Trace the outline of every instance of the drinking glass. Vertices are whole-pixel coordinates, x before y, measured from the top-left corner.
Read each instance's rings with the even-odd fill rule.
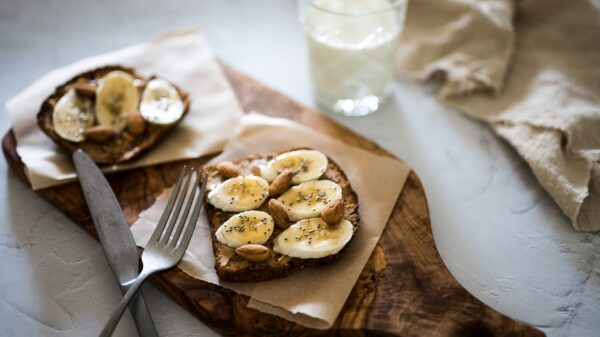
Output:
[[[389,95],[394,77],[394,57],[398,43],[398,39],[404,25],[407,0],[299,0],[300,20],[304,28],[308,50],[311,78],[315,97],[319,105],[328,110],[348,116],[361,116],[369,114],[377,110]]]

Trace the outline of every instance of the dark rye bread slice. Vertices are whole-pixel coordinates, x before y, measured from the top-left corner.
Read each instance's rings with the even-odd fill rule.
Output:
[[[78,75],[55,89],[54,93],[44,100],[37,116],[38,124],[41,130],[51,138],[60,148],[69,153],[81,148],[98,164],[113,164],[128,161],[140,155],[157,143],[171,131],[185,116],[189,109],[190,102],[188,94],[172,83],[177,90],[184,104],[184,113],[176,124],[165,126],[146,123],[146,128],[144,132],[135,136],[126,129],[111,140],[103,144],[86,141],[79,143],[69,141],[62,138],[57,134],[53,126],[52,117],[55,104],[69,90],[71,85],[78,82],[97,84],[98,80],[111,71],[120,70],[129,73],[136,79],[142,80],[144,84],[139,88],[140,100],[146,82],[155,77],[145,78],[136,73],[133,69],[120,66],[104,66]]]
[[[337,254],[318,259],[303,259],[277,254],[272,251],[270,258],[261,262],[250,262],[235,254],[234,249],[221,244],[215,237],[216,230],[235,213],[225,212],[212,206],[205,197],[205,204],[211,228],[211,236],[215,258],[215,268],[221,281],[250,282],[264,281],[284,277],[295,271],[311,266],[328,262],[338,259],[350,244],[352,240]],[[341,168],[329,157],[327,170],[320,179],[328,179],[341,185],[345,207],[343,218],[349,220],[352,224],[355,233],[359,224],[358,198]],[[259,154],[232,161],[240,168],[241,175],[251,175],[251,166],[263,164],[282,153],[298,149],[292,149],[281,153]],[[215,165],[202,167],[202,171],[209,174],[209,186],[213,186],[225,180],[218,172]],[[276,225],[273,233],[265,245],[272,250],[274,238],[282,232]],[[268,212],[268,198],[258,210]]]

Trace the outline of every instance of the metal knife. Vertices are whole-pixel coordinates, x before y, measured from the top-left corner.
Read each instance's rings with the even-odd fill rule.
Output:
[[[93,161],[83,150],[79,149],[73,153],[73,159],[82,189],[104,252],[113,272],[119,283],[122,293],[126,291],[131,283],[139,274],[139,256],[134,239],[119,203],[106,179],[98,167]],[[145,302],[142,291],[139,291],[130,304],[129,308],[133,317],[140,336],[159,337]]]

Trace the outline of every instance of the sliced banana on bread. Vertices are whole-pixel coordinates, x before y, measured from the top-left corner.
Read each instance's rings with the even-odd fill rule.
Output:
[[[80,74],[57,88],[43,103],[37,117],[39,127],[60,147],[69,152],[82,148],[99,164],[113,164],[130,160],[144,152],[157,143],[182,119],[189,109],[190,102],[187,94],[173,84],[162,78],[151,77],[147,78],[141,76],[131,69],[118,66],[107,66]]]
[[[324,207],[331,202],[342,198],[342,190],[340,185],[330,180],[316,180],[303,183],[292,187],[277,199],[285,206],[291,221],[295,221],[319,216]]]
[[[294,149],[282,153],[253,155],[231,162],[226,162],[204,167],[203,171],[209,174],[209,190],[206,197],[207,213],[211,227],[216,272],[221,280],[247,282],[268,280],[285,276],[305,267],[334,260],[340,257],[359,227],[358,198],[341,168],[321,152],[310,149]],[[299,173],[301,178],[295,179]]]
[[[93,126],[95,117],[93,111],[93,101],[87,97],[78,95],[74,89],[70,89],[58,100],[53,111],[52,118],[52,122],[55,132],[63,139],[76,143],[81,142],[85,140],[85,131]]]
[[[151,123],[163,125],[170,125],[180,120],[184,112],[184,105],[176,88],[164,79],[153,79],[148,82],[144,90],[139,110],[143,118]]]
[[[317,259],[337,254],[349,242],[353,235],[354,231],[353,225],[350,221],[343,219],[337,223],[331,224],[326,223],[321,217],[300,220],[285,230],[275,238],[273,246],[273,252],[293,257],[305,259]]]
[[[292,180],[292,183],[296,184],[317,179],[327,170],[328,160],[326,156],[319,151],[302,149],[293,151],[286,152],[279,155],[268,162],[261,171],[262,176],[269,181],[273,181],[283,170],[290,169],[294,171],[294,176]]]
[[[139,105],[139,93],[134,83],[135,79],[131,74],[121,70],[115,70],[109,72],[100,78],[98,87],[96,91],[95,108],[96,117],[99,124],[113,129],[117,134],[127,127],[128,116],[136,111]]]
[[[256,209],[264,203],[268,196],[269,183],[261,177],[250,175],[248,176],[240,176],[228,179],[215,186],[208,194],[208,200],[213,206],[226,212],[238,212]]]
[[[265,244],[273,232],[274,226],[274,222],[272,217],[268,213],[260,211],[245,211],[231,217],[219,227],[215,233],[217,240],[227,246],[233,248],[237,248],[246,244]]]

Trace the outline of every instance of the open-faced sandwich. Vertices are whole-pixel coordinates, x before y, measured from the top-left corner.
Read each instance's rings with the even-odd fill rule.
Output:
[[[190,101],[187,94],[174,84],[160,77],[144,78],[131,69],[118,66],[107,66],[80,74],[57,88],[43,103],[37,116],[39,127],[59,146],[69,152],[80,148],[86,151],[94,161],[100,164],[112,164],[127,161],[137,156],[154,145],[188,113]]]
[[[262,281],[283,277],[304,267],[334,260],[340,256],[351,240],[359,224],[358,199],[341,168],[321,152],[309,149],[295,149],[284,153],[254,155],[231,162],[227,161],[202,168],[209,176],[209,189],[206,196],[207,212],[211,228],[216,270],[220,279],[226,281]]]

